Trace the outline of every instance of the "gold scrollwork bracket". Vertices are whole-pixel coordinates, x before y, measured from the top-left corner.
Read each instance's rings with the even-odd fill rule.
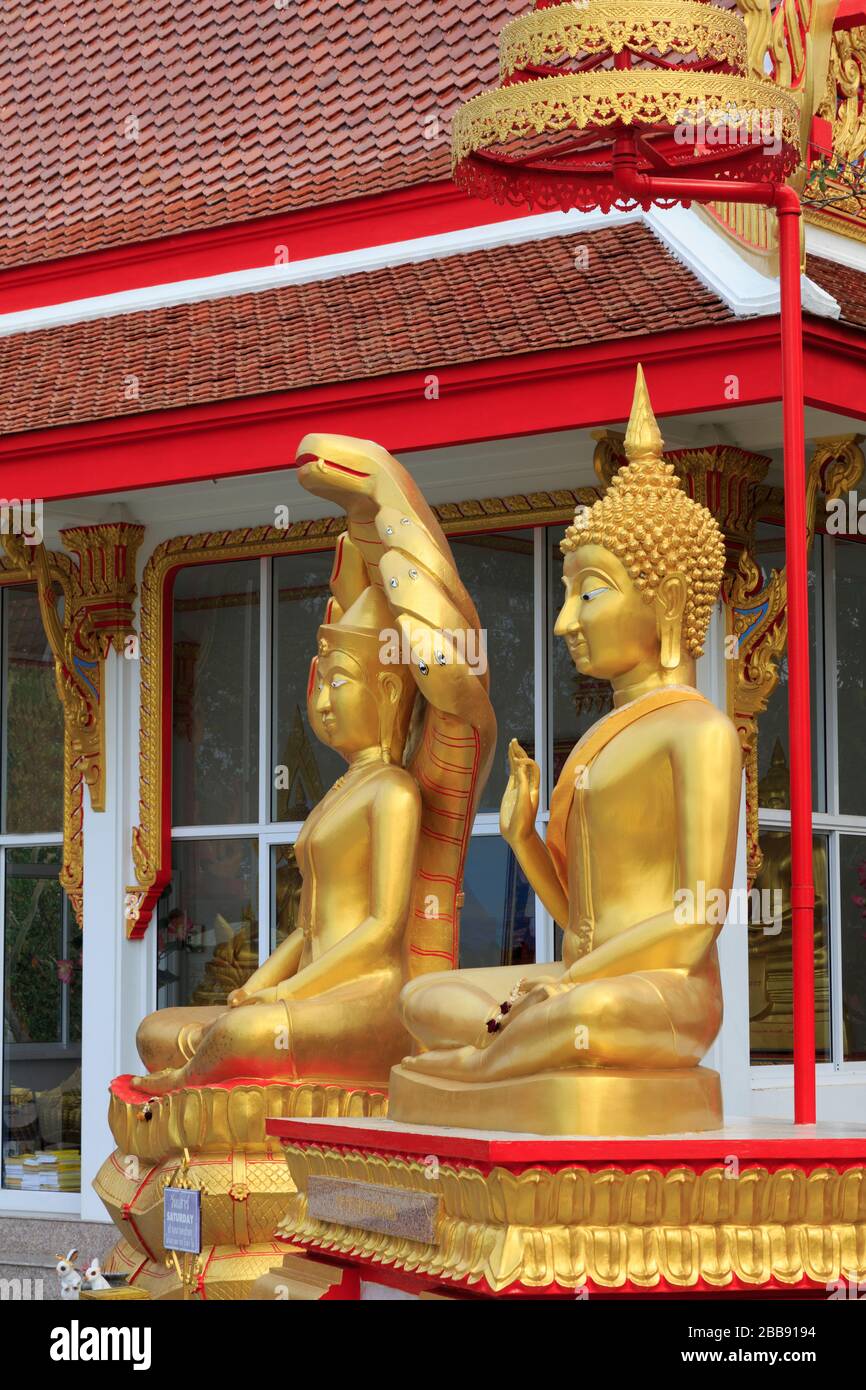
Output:
[[[747,832],[747,872],[750,883],[760,870],[762,859],[759,843],[757,766],[758,716],[763,712],[778,681],[778,661],[785,648],[787,635],[786,580],[785,571],[772,571],[766,582],[749,544],[741,551],[736,572],[726,585],[725,597],[731,633],[736,640],[728,671],[728,709],[740,735],[746,778]],[[839,499],[860,483],[866,464],[862,448],[862,434],[816,438],[806,480],[807,548],[811,549],[816,528],[818,497],[822,494],[828,504]]]
[[[120,651],[123,642],[134,633],[132,607],[135,595],[135,556],[145,528],[125,522],[62,530],[61,539],[77,556],[77,564],[66,553],[47,550],[42,542],[30,546],[19,536],[3,535],[5,551],[20,580],[35,581],[43,626],[54,660],[56,690],[64,712],[63,796],[64,861],[59,877],[79,923],[83,923],[83,846],[84,786],[88,787],[93,811],[105,810],[104,660],[112,643]],[[57,603],[62,595],[62,612]]]

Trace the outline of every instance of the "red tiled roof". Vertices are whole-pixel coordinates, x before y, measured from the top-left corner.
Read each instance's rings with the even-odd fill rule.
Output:
[[[634,223],[581,236],[560,237],[368,272],[331,280],[105,318],[0,338],[0,433],[8,433],[417,370],[425,373],[450,365],[723,322],[733,318],[727,307],[666,251],[646,227]],[[138,378],[138,400],[125,400],[126,377]]]
[[[841,320],[866,329],[866,276],[863,272],[814,255],[807,255],[806,274],[837,300],[841,308]]]
[[[4,194],[0,207],[0,267],[25,263],[371,194],[449,176],[448,121],[457,105],[497,79],[497,34],[506,20],[528,8],[528,0],[284,0],[151,0],[136,5],[107,0],[5,0],[0,11],[0,161]]]

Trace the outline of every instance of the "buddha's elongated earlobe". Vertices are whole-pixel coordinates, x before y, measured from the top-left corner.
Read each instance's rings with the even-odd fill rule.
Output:
[[[383,757],[386,762],[393,761],[393,737],[399,702],[399,686],[392,676],[385,673],[379,673],[380,707],[380,743]]]
[[[675,670],[681,665],[682,627],[686,596],[686,586],[683,576],[679,574],[669,574],[661,581],[657,594],[658,629],[660,642],[660,659],[662,667],[666,670]]]
[[[681,619],[662,616],[659,623],[660,635],[660,658],[662,667],[667,670],[673,670],[678,668],[681,662]]]

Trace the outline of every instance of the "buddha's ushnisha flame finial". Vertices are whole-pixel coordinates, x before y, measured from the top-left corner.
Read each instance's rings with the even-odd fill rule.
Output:
[[[624,444],[625,453],[630,463],[655,462],[661,460],[664,443],[651,403],[642,365],[638,363],[632,407]]]

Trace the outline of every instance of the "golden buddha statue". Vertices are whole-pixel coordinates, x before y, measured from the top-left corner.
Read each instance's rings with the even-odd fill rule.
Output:
[[[344,507],[349,526],[337,545],[325,622],[320,628],[308,686],[308,715],[313,734],[341,754],[349,767],[309,814],[294,849],[302,879],[297,926],[223,1006],[161,1009],[142,1021],[136,1041],[149,1074],[132,1078],[132,1086],[150,1096],[239,1078],[332,1083],[385,1089],[390,1070],[411,1044],[397,1005],[406,979],[456,962],[461,880],[467,840],[495,746],[495,722],[488,694],[488,675],[464,659],[479,646],[477,613],[456,572],[450,547],[427,503],[399,462],[371,442],[326,435],[305,437],[299,448],[299,479],[306,489]]]
[[[695,667],[722,578],[725,545],[710,511],[688,498],[662,455],[662,442],[640,367],[625,447],[628,461],[592,508],[579,508],[563,542],[565,601],[556,624],[579,672],[611,682],[615,707],[586,733],[570,755],[553,794],[546,843],[536,831],[540,769],[514,741],[509,748],[511,776],[501,804],[500,828],[532,886],[565,934],[562,964],[470,970],[425,977],[407,984],[401,999],[406,1027],[426,1049],[392,1071],[389,1115],[393,1120],[544,1133],[639,1134],[715,1128],[723,1119],[718,1075],[698,1065],[722,1024],[722,998],[715,941],[722,925],[704,909],[720,889],[727,904],[734,871],[742,765],[738,738],[732,722],[694,689]]]

